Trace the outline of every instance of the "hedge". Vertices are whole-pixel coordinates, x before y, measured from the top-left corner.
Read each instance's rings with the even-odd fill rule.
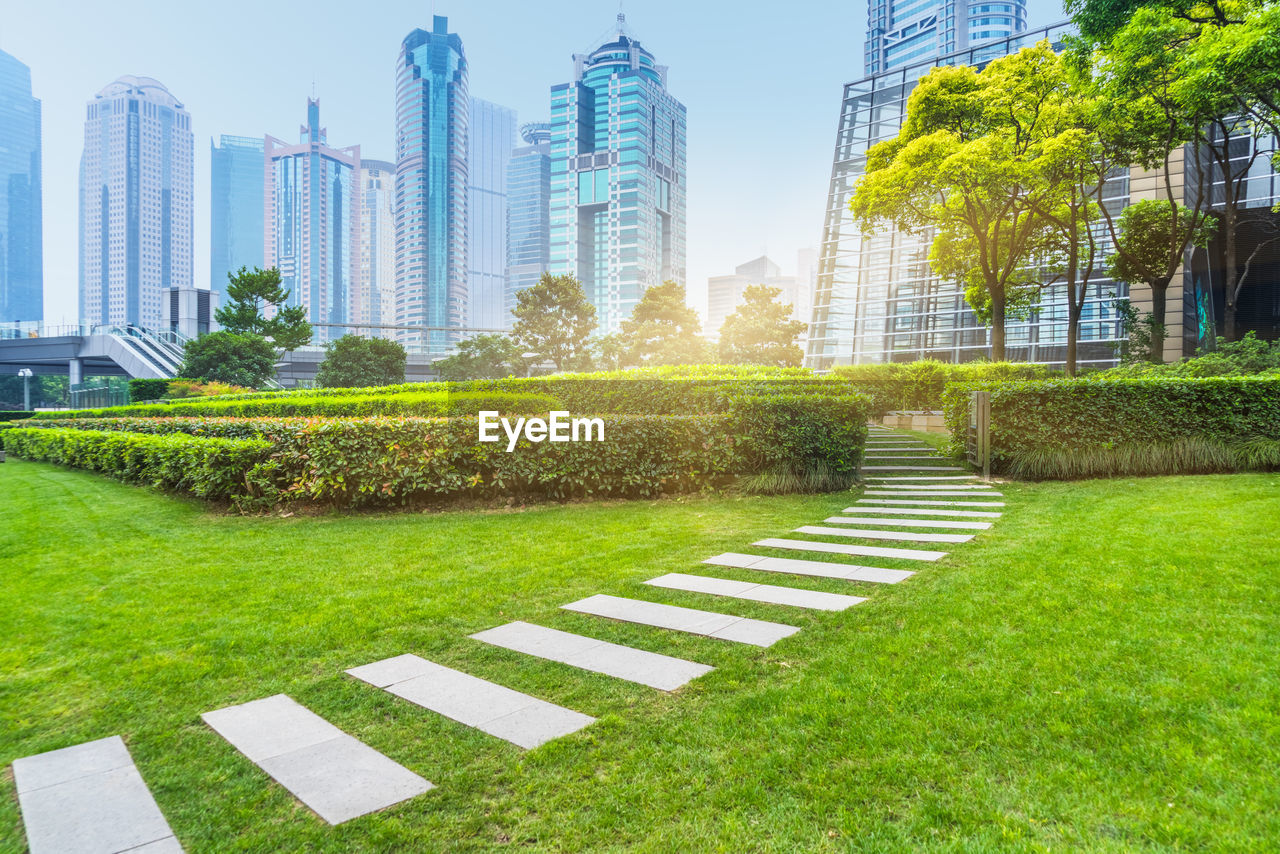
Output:
[[[168,393],[169,379],[134,378],[129,381],[129,397],[130,403],[137,403],[143,401],[157,400],[164,397]]]
[[[35,417],[36,413],[32,411],[12,410],[0,410],[0,423],[23,420],[30,418]]]
[[[870,397],[873,413],[878,416],[890,411],[909,411],[940,410],[944,408],[944,393],[948,384],[959,382],[987,382],[1044,379],[1051,375],[1046,366],[1026,363],[994,362],[947,363],[931,360],[921,360],[909,363],[839,366],[833,369],[833,376],[846,382]]]

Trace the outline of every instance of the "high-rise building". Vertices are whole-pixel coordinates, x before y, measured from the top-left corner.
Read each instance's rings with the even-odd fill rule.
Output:
[[[807,307],[808,297],[805,292],[808,279],[802,280],[797,276],[783,276],[780,267],[765,255],[737,267],[733,275],[708,278],[708,310],[703,329],[706,336],[717,339],[725,320],[741,306],[746,287],[753,285],[763,285],[779,289],[781,293],[776,298],[783,304],[792,306],[792,318],[808,322]]]
[[[575,275],[596,308],[601,333],[615,332],[648,287],[670,279],[685,285],[686,171],[686,108],[667,91],[667,69],[626,32],[624,16],[619,15],[617,37],[586,55],[574,55],[574,82],[554,86],[551,91],[551,273]]]
[[[43,311],[41,100],[32,97],[30,69],[11,55],[0,50],[0,322],[42,321]]]
[[[228,274],[234,274],[242,267],[262,267],[265,262],[264,235],[264,197],[265,175],[263,138],[222,135],[218,144],[211,141],[211,157],[210,290],[216,292],[224,303]]]
[[[521,126],[521,137],[525,144],[513,151],[507,170],[507,268],[504,304],[503,326],[510,329],[514,319],[512,315],[520,291],[536,283],[549,266],[550,254],[550,230],[549,207],[551,184],[551,138],[550,123],[534,122]]]
[[[170,287],[193,287],[193,139],[190,116],[180,102],[156,79],[129,75],[121,77],[100,91],[87,105],[80,185],[80,284],[81,316],[85,323],[131,324],[153,329],[162,326],[162,294]]]
[[[432,32],[416,28],[403,40],[397,68],[396,111],[396,324],[444,329],[464,326],[469,318],[467,245],[469,97],[467,63],[459,35],[448,32],[448,18],[434,15]],[[401,330],[401,342],[427,344],[431,349],[443,351],[454,335]]]
[[[515,140],[516,113],[508,108],[473,97],[470,101],[470,113],[468,147],[468,288],[470,303],[469,327],[503,328],[507,252],[506,247],[507,205],[506,175]]]
[[[361,161],[361,188],[362,198],[361,227],[360,286],[362,293],[359,313],[352,316],[353,323],[376,325],[395,325],[395,232],[394,207],[396,168],[394,163],[367,159]],[[370,330],[370,337],[395,338],[392,330]]]
[[[345,334],[344,324],[363,312],[363,297],[357,284],[360,280],[361,199],[360,192],[360,146],[337,149],[327,145],[327,130],[320,125],[319,100],[307,99],[307,123],[300,128],[300,140],[294,146],[268,135],[264,140],[265,180],[264,242],[266,267],[279,267],[283,287],[290,291],[290,305],[303,305],[314,328],[314,340],[322,343]]]
[[[868,0],[868,27],[864,55],[865,74],[870,75],[967,49],[980,43],[1010,37],[1027,29],[1026,0],[960,0]]]

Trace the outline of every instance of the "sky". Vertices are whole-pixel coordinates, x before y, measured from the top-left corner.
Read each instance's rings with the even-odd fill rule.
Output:
[[[0,47],[32,68],[33,94],[43,101],[45,322],[52,325],[77,321],[77,179],[85,106],[95,93],[123,74],[159,79],[190,111],[195,140],[194,280],[197,287],[209,286],[210,141],[222,134],[295,139],[314,91],[331,146],[359,145],[364,158],[392,159],[395,63],[402,38],[415,27],[430,29],[432,14],[447,15],[468,56],[471,94],[515,109],[521,122],[548,118],[550,86],[570,81],[574,53],[586,53],[614,34],[617,0],[427,0],[415,3],[387,0],[368,7],[318,0],[303,5],[225,0],[213,3],[137,1],[125,5],[96,2],[11,3],[0,18]],[[862,77],[866,1],[794,0],[785,4],[696,0],[623,0],[629,31],[669,69],[668,88],[688,108],[688,300],[704,312],[707,277],[731,274],[734,267],[766,253],[789,275],[795,272],[797,250],[819,245],[843,84]],[[1063,19],[1059,0],[1028,0],[1032,28]]]

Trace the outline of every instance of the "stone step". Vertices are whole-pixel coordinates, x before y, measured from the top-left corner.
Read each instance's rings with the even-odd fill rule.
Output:
[[[874,465],[870,466],[862,466],[861,471],[963,471],[964,469],[958,466],[934,466],[912,465]]]
[[[881,507],[863,506],[845,508],[843,512],[848,513],[872,513],[959,517],[998,518],[1003,514],[999,512],[970,511],[929,509],[917,509],[895,506]]]
[[[862,494],[872,496],[925,497],[929,496],[946,497],[967,497],[971,498],[986,497],[1003,497],[1002,493],[992,491],[979,493],[960,491],[931,491],[925,490],[905,491],[896,491],[884,489],[866,489]]]
[[[598,594],[560,607],[575,612],[763,647],[769,647],[778,641],[799,631],[798,627],[713,612],[603,594]]]
[[[880,482],[919,481],[950,481],[973,480],[979,479],[979,475],[934,475],[912,476],[893,475],[881,476],[869,476],[865,480]]]
[[[888,505],[931,506],[980,507],[1002,507],[1006,506],[1005,502],[999,501],[988,502],[962,501],[920,500],[904,500],[896,499],[892,500],[861,498],[856,503]],[[965,497],[974,497],[969,494]]]
[[[935,561],[945,556],[947,552],[890,548],[778,538],[767,538],[751,544],[755,546],[848,555],[908,559],[914,560]]]
[[[952,521],[926,520],[903,518],[886,518],[848,517],[838,516],[825,519],[825,523],[882,525],[898,525],[904,527],[939,528],[956,528],[972,530],[986,530],[992,527],[991,522]]]
[[[710,666],[519,621],[515,621],[498,627],[473,634],[471,638],[504,648],[666,691],[671,691],[714,669]]]
[[[865,600],[865,598],[840,594],[685,574],[672,573],[643,582],[651,586],[780,605],[827,611],[842,611]]]
[[[489,681],[443,666],[411,654],[406,654],[346,670],[347,674],[424,708],[527,749],[575,732],[593,723],[595,718],[542,700]]]
[[[867,539],[894,540],[929,543],[946,543],[955,544],[967,542],[973,539],[975,535],[931,533],[864,529],[846,529],[818,526],[801,526],[793,532],[822,536],[836,536]]]
[[[912,571],[879,568],[818,561],[769,557],[738,553],[725,553],[703,561],[705,564],[779,573],[874,583],[897,583],[913,575]]]
[[[202,714],[203,721],[331,826],[389,807],[433,789],[434,785],[336,727],[282,693],[274,696]]]
[[[959,484],[947,483],[943,484],[921,483],[900,484],[896,483],[876,484],[876,489],[905,490],[922,490],[945,491],[974,490],[989,490],[994,489],[994,485],[982,483],[963,483]]]
[[[13,760],[12,770],[30,854],[116,854],[132,850],[167,854],[183,851],[119,735]]]

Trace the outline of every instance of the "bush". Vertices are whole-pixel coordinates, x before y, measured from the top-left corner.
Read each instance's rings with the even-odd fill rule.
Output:
[[[271,343],[257,335],[218,331],[187,341],[184,346],[184,360],[180,373],[189,377],[201,377],[238,386],[257,387],[275,374],[276,353]]]
[[[164,379],[130,379],[129,384],[129,399],[131,403],[161,399],[166,396],[170,380]]]
[[[1213,351],[1170,364],[1158,364],[1147,361],[1135,362],[1114,368],[1106,372],[1108,376],[1134,377],[1192,377],[1237,376],[1264,374],[1280,374],[1280,340],[1269,343],[1257,338],[1253,331],[1249,331],[1243,339],[1230,343],[1219,337]]]
[[[878,416],[891,411],[943,410],[945,388],[949,383],[1044,379],[1050,376],[1048,368],[1042,365],[1002,362],[947,363],[931,360],[921,360],[916,362],[867,365],[838,366],[833,371],[834,376],[845,381],[870,397],[873,414]]]
[[[407,356],[404,347],[396,341],[369,338],[348,334],[326,345],[326,355],[318,370],[316,381],[320,387],[362,387],[402,383],[405,378]]]
[[[177,378],[168,382],[167,391],[164,397],[170,401],[174,400],[218,396],[232,396],[253,392],[251,388],[240,386],[218,381],[207,381],[200,379]]]
[[[746,490],[759,493],[822,492],[846,489],[854,482],[868,431],[869,401],[863,395],[825,396],[790,394],[741,398],[733,405],[731,415],[732,430],[743,440],[744,469],[753,475],[743,486]]]

